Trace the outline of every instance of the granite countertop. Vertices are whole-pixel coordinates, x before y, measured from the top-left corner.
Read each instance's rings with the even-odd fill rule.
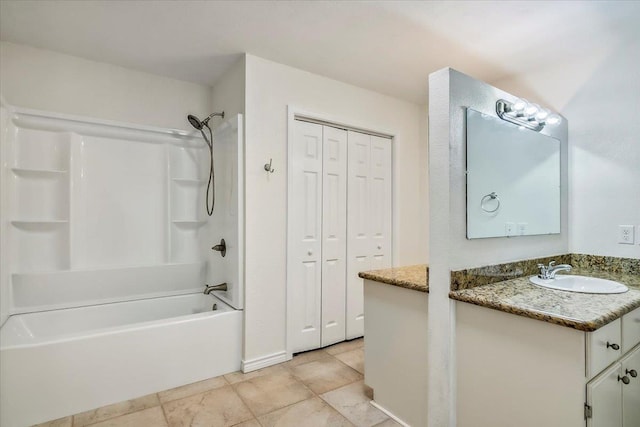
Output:
[[[583,331],[593,331],[601,327],[640,306],[640,275],[636,274],[607,272],[590,269],[574,268],[570,274],[597,277],[618,281],[629,287],[629,291],[621,294],[589,294],[555,290],[539,287],[530,283],[528,276],[480,286],[469,289],[463,289],[450,292],[450,298],[460,301],[561,325]]]
[[[417,265],[361,272],[358,277],[404,288],[424,292],[428,292],[428,266],[424,264]]]

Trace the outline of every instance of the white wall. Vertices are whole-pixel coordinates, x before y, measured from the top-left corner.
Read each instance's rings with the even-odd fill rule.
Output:
[[[216,82],[211,92],[212,96],[212,105],[213,111],[219,112],[224,110],[226,119],[238,114],[245,114],[245,92],[246,80],[245,82],[246,60],[244,56],[228,69]],[[212,124],[216,125],[220,122],[218,118]]]
[[[395,134],[395,180],[394,185],[396,210],[395,249],[395,265],[402,265],[427,262],[427,158],[426,139],[421,127],[424,109],[418,105],[386,96],[256,57],[249,54],[246,58],[246,165],[246,266],[245,361],[282,353],[286,344],[286,297],[287,163],[287,106],[292,105],[307,111],[341,118],[343,122],[358,125],[366,124],[373,129],[388,130]],[[269,175],[262,167],[272,157],[275,173]]]
[[[450,280],[450,271],[490,264],[564,253],[568,250],[568,236],[567,185],[568,181],[567,158],[568,153],[566,121],[556,128],[546,128],[541,132],[561,140],[561,233],[556,235],[526,236],[466,240],[466,178],[465,121],[466,107],[497,118],[494,105],[498,99],[514,100],[514,96],[451,69],[444,69],[430,75],[429,124],[429,178],[431,183],[429,199],[430,258],[429,283],[429,362],[429,425],[443,426],[455,426],[455,349],[453,343],[455,336],[455,303],[449,300]]]
[[[0,45],[0,90],[7,103],[15,106],[131,123],[169,128],[189,129],[186,114],[208,115],[211,107],[211,87],[167,78],[108,64],[87,60],[65,54],[2,41]]]
[[[570,252],[636,258],[640,258],[640,143],[638,143],[640,102],[640,43],[636,41],[610,47],[608,52],[596,52],[589,57],[573,60],[567,64],[544,66],[527,74],[493,83],[498,86],[546,104],[559,111],[569,120],[570,174],[569,208]],[[620,224],[636,226],[636,245],[617,244],[618,228]]]

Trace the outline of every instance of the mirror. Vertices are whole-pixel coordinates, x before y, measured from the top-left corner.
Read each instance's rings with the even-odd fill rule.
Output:
[[[467,191],[467,239],[495,237],[554,234],[560,233],[560,140],[504,121],[494,116],[467,109],[466,173]]]

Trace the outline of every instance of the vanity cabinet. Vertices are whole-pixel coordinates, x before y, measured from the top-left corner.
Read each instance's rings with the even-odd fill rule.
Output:
[[[456,306],[456,347],[457,425],[461,427],[623,427],[640,427],[640,375],[633,377],[631,371],[640,374],[640,308],[633,311],[593,332],[585,332],[563,326],[469,304],[458,302]]]
[[[366,338],[364,343],[365,363],[365,384],[373,389],[373,405],[388,414],[412,427],[427,427],[428,382],[426,365],[428,358],[428,293],[391,285],[371,280],[364,280],[364,325]]]

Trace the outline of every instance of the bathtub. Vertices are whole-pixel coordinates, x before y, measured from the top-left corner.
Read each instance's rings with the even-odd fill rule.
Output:
[[[16,315],[11,316],[0,329],[0,425],[7,427],[30,425],[228,373],[240,369],[242,328],[242,312],[234,309],[211,295],[190,294]],[[212,310],[213,303],[217,305],[217,310]]]

